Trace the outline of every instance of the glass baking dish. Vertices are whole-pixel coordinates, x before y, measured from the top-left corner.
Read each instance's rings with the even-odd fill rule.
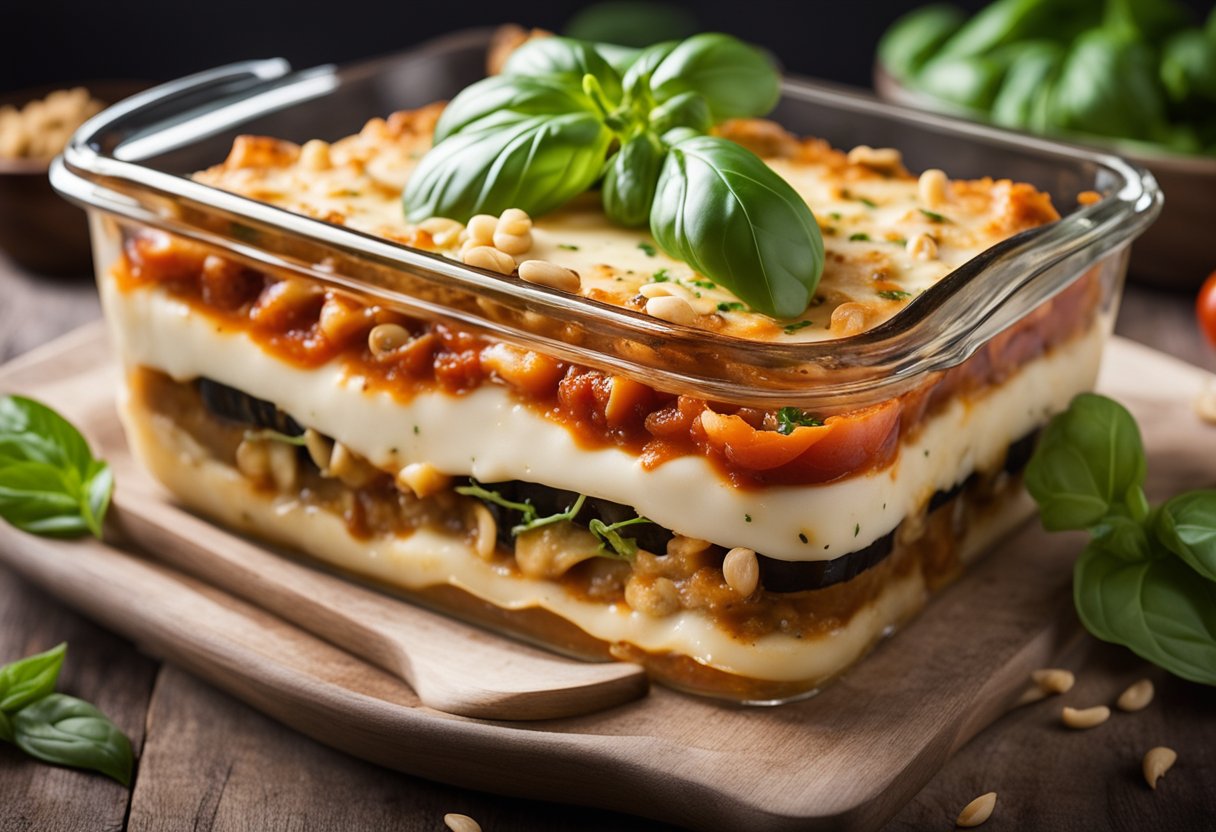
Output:
[[[357,132],[367,118],[448,98],[483,75],[489,30],[458,33],[403,54],[356,65],[294,71],[282,60],[254,61],[223,67],[150,90],[104,112],[83,126],[50,173],[55,188],[90,211],[99,283],[122,256],[127,242],[154,228],[267,274],[300,278],[346,296],[617,376],[629,377],[661,393],[772,411],[792,405],[827,416],[876,408],[904,396],[910,400],[959,369],[987,361],[1041,319],[1084,307],[1086,335],[1105,339],[1112,325],[1132,240],[1158,215],[1163,197],[1149,173],[1113,157],[880,103],[852,90],[788,78],[774,119],[796,134],[814,134],[837,146],[899,147],[910,170],[941,166],[954,178],[1000,177],[1029,183],[1050,194],[1063,219],[1017,234],[981,253],[926,290],[888,321],[858,335],[813,343],[771,343],[705,333],[625,309],[466,266],[441,256],[290,212],[193,181],[188,175],[222,161],[236,136],[255,133],[294,141],[333,140]],[[847,555],[789,555],[790,562],[760,558],[761,585],[795,593],[849,582],[890,555],[895,528]],[[840,670],[756,685],[708,680],[659,661],[656,676],[679,687],[745,701],[780,701],[805,694]],[[607,656],[576,633],[550,638],[551,627],[504,622],[502,615],[471,613],[472,618],[577,654]],[[860,651],[920,607],[912,600],[858,645]],[[469,618],[470,610],[439,591],[410,594]],[[933,512],[968,483],[943,482],[922,512]],[[613,650],[610,655],[650,663],[646,650]],[[1017,473],[1009,463],[992,477],[1004,489]],[[848,519],[843,536],[854,539],[862,528]],[[987,482],[984,500],[1008,493]],[[1085,353],[1096,373],[1096,352]]]

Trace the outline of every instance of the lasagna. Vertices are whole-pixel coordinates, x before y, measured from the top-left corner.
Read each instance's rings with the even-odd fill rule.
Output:
[[[642,662],[656,680],[687,691],[747,702],[783,701],[813,692],[911,616],[985,546],[1025,516],[1019,477],[1040,426],[1095,380],[1105,329],[1098,275],[1089,272],[951,369],[928,374],[893,398],[821,413],[793,405],[770,407],[663,389],[651,377],[584,364],[438,317],[412,315],[360,293],[247,263],[230,253],[154,230],[128,230],[122,255],[101,278],[101,295],[126,372],[121,411],[133,448],[146,467],[185,504],[226,524],[453,613],[577,656]],[[896,150],[861,147],[844,152],[759,120],[727,121],[717,132],[756,151],[807,200],[820,225],[826,247],[825,271],[811,306],[795,320],[776,320],[752,311],[730,292],[660,252],[646,233],[612,227],[594,200],[581,198],[540,219],[514,210],[461,223],[439,217],[408,225],[400,206],[402,188],[430,143],[439,105],[373,120],[358,134],[331,144],[241,136],[224,163],[196,175],[198,182],[585,300],[591,308],[618,307],[708,339],[734,338],[780,346],[836,341],[846,357],[850,339],[893,318],[954,269],[1004,238],[1059,218],[1048,196],[1029,185],[1002,180],[950,180],[943,171],[908,172]],[[663,346],[635,344],[641,365]]]

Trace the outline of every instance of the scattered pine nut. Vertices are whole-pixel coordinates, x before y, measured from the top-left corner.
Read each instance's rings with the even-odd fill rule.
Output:
[[[830,317],[830,329],[834,335],[845,337],[857,334],[865,330],[869,319],[869,309],[863,304],[850,300],[835,307]]]
[[[398,473],[395,479],[399,486],[410,491],[420,498],[431,496],[444,490],[451,485],[452,478],[440,471],[432,464],[425,462],[416,462],[405,465]]]
[[[1152,681],[1146,678],[1133,683],[1118,698],[1116,704],[1118,708],[1126,712],[1134,712],[1142,710],[1150,704],[1154,697],[1155,690]]]
[[[724,558],[722,570],[725,581],[733,590],[743,597],[749,597],[757,587],[759,579],[759,564],[756,554],[751,548],[737,547],[731,549]]]
[[[1110,709],[1106,706],[1101,705],[1083,709],[1077,709],[1065,706],[1062,712],[1062,718],[1065,725],[1075,729],[1088,729],[1104,723],[1110,717]]]
[[[649,580],[632,577],[626,583],[624,593],[626,603],[634,610],[651,617],[659,618],[671,615],[678,611],[681,605],[681,599],[677,588],[671,580],[665,577],[659,577]]]
[[[673,296],[661,296],[648,299],[645,308],[646,313],[653,317],[673,323],[685,325],[691,325],[697,317],[695,312],[689,303],[684,299]]]
[[[949,180],[944,172],[938,169],[928,169],[922,173],[918,181],[918,191],[919,201],[929,208],[936,208],[946,201],[946,188]]]
[[[893,172],[899,170],[902,165],[902,155],[899,150],[892,148],[875,148],[865,145],[860,145],[851,149],[847,155],[847,160],[849,164],[864,166],[879,172]]]
[[[418,228],[430,234],[436,246],[445,247],[457,241],[461,233],[465,230],[463,225],[455,220],[443,217],[432,217],[419,224]]]
[[[451,832],[482,832],[482,828],[478,822],[466,815],[454,813],[449,813],[444,816],[444,820],[445,824]]]
[[[498,223],[497,218],[487,214],[480,214],[472,217],[467,225],[468,239],[476,245],[491,245]]]
[[[529,234],[532,229],[533,224],[529,215],[521,209],[515,208],[508,208],[501,214],[496,227],[497,232],[518,236]]]
[[[1075,677],[1073,673],[1065,669],[1055,668],[1047,668],[1033,671],[1031,675],[1032,679],[1045,694],[1060,694],[1068,692],[1075,685]]]
[[[493,234],[492,241],[495,248],[510,255],[522,255],[532,248],[533,241],[530,230],[522,234],[509,234],[499,230]]]
[[[409,332],[400,325],[388,323],[373,327],[368,336],[368,347],[373,356],[379,358],[392,352],[406,343],[409,339]]]
[[[963,808],[956,821],[957,826],[969,828],[978,826],[986,822],[991,816],[995,807],[997,796],[995,792],[988,792],[974,799]]]
[[[511,274],[515,269],[515,261],[511,256],[494,247],[486,245],[475,245],[470,247],[463,253],[463,260],[465,264],[506,275]]]
[[[921,233],[906,242],[905,251],[916,260],[929,261],[936,259],[938,255],[938,248],[935,240],[929,235],[925,233]]]
[[[321,140],[314,139],[306,142],[300,149],[299,163],[304,167],[314,171],[322,171],[331,168],[331,160],[329,150],[329,144]]]
[[[580,276],[574,271],[549,261],[541,260],[525,260],[519,266],[519,277],[526,282],[543,285],[560,290],[573,293],[578,291],[581,285]]]
[[[1172,749],[1163,746],[1150,749],[1143,758],[1142,768],[1145,779],[1150,788],[1155,790],[1159,779],[1173,766],[1177,759],[1177,753]]]

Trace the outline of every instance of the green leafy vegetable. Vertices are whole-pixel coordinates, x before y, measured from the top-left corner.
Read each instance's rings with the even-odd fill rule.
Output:
[[[602,190],[602,198],[605,211],[609,218],[622,226],[631,227],[643,226],[647,224],[666,150],[657,135],[649,131],[643,131],[627,141],[618,152],[609,159]]]
[[[635,539],[623,537],[618,530],[631,526],[653,522],[644,517],[640,516],[611,524],[606,524],[597,518],[592,519],[588,525],[588,529],[600,542],[600,552],[606,556],[627,560],[632,560],[636,555],[638,547]]]
[[[783,435],[792,434],[796,428],[804,426],[817,427],[824,425],[822,421],[815,417],[807,414],[802,409],[795,407],[782,407],[776,412],[777,426],[777,432]]]
[[[730,290],[750,307],[777,317],[794,317],[807,308],[823,269],[823,243],[816,220],[800,195],[760,159],[737,144],[716,137],[696,136],[672,145],[665,160],[650,218],[651,233],[664,250]]]
[[[126,736],[96,707],[79,699],[56,693],[52,693],[18,711],[12,718],[13,742],[25,752],[43,761],[102,772],[126,786],[130,784],[133,762],[132,748]]]
[[[601,196],[608,218],[629,228],[648,224],[662,249],[733,291],[759,313],[790,318],[804,310],[823,268],[823,249],[818,226],[803,199],[752,152],[737,144],[704,135],[718,120],[763,115],[777,104],[781,78],[767,53],[726,35],[707,33],[619,55],[610,64],[602,47],[569,38],[533,39],[510,56],[501,75],[471,85],[451,102],[436,127],[435,144],[413,172],[402,195],[406,216],[413,223],[438,215],[466,222],[477,213],[498,214],[512,206],[537,216],[554,209],[603,179]],[[644,242],[648,254],[657,250]]]
[[[1096,637],[1126,646],[1134,652],[1181,677],[1216,686],[1216,491],[1197,491],[1180,494],[1154,510],[1142,491],[1147,467],[1136,421],[1122,406],[1104,397],[1084,393],[1048,425],[1028,466],[1025,483],[1040,508],[1041,521],[1048,530],[1088,529],[1093,537],[1077,561],[1074,572],[1074,601],[1082,622]]]
[[[44,404],[19,396],[2,396],[0,400],[0,517],[22,530],[49,536],[73,536],[89,532],[101,538],[102,523],[112,489],[112,474],[107,464],[94,458],[85,440],[73,426]]]
[[[407,182],[404,197],[410,220],[416,222],[438,215],[466,222],[477,213],[499,214],[512,206],[537,215],[550,211],[587,189],[600,175],[605,154],[614,136],[597,115],[587,112],[550,116],[524,116],[504,111],[477,121],[471,130],[451,135],[425,155]]]
[[[66,654],[66,643],[61,643],[52,649],[0,667],[0,712],[12,713],[53,692],[61,668]]]
[[[1012,60],[1003,83],[992,104],[991,115],[993,121],[1003,126],[1043,132],[1049,128],[1048,110],[1051,90],[1064,62],[1065,50],[1061,45],[1047,41],[1035,41],[1025,45]]]
[[[1205,105],[1210,109],[1212,102],[1216,102],[1216,40],[1199,29],[1190,29],[1174,35],[1165,45],[1160,66],[1161,81],[1172,99],[1180,105],[1201,108]]]
[[[902,290],[883,290],[876,293],[879,297],[889,300],[897,301],[906,299],[911,296],[910,292]]]
[[[929,219],[931,222],[944,224],[952,222],[942,214],[922,208],[918,208],[919,212]]]
[[[959,28],[966,15],[957,7],[945,4],[932,4],[912,11],[897,19],[884,34],[878,46],[878,56],[883,66],[898,78],[911,78],[924,64]]]
[[[44,761],[101,772],[129,786],[133,761],[130,741],[98,709],[84,701],[53,692],[66,654],[66,644],[60,644],[48,651],[0,666],[0,741],[14,743],[28,754]]]
[[[1118,32],[1099,29],[1084,33],[1074,45],[1066,58],[1055,87],[1049,116],[1053,126],[1061,129],[1115,137],[1151,139],[1152,128],[1164,122],[1164,104],[1151,48]]]
[[[620,44],[631,47],[645,47],[657,41],[688,36],[697,30],[696,18],[691,12],[672,3],[646,2],[639,0],[616,0],[612,2],[598,2],[585,7],[571,17],[564,31],[568,36],[591,41],[603,41],[598,47],[602,52],[605,44]]]

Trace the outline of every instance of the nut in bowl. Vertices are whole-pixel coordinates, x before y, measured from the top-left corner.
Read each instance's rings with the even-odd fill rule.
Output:
[[[589,44],[540,37],[517,49],[495,77],[478,79],[487,39],[471,34],[436,52],[437,69],[403,92],[367,74],[335,77],[333,92],[258,118],[258,137],[239,120],[166,162],[92,147],[122,148],[142,115],[135,111],[100,120],[55,165],[55,186],[99,215],[97,281],[125,373],[127,435],[142,462],[188,506],[460,615],[585,657],[636,660],[667,685],[729,700],[773,702],[804,696],[857,660],[1025,513],[1015,497],[1030,441],[1051,413],[1092,383],[1125,268],[1124,248],[1159,208],[1152,178],[1118,160],[1049,145],[1029,147],[979,128],[963,131],[855,96],[780,79],[761,53],[727,36],[700,36],[656,50],[622,75]],[[272,62],[227,67],[183,82],[193,102],[236,78],[254,104],[316,77]],[[322,147],[313,137],[334,134],[330,94],[376,107],[347,137]],[[695,72],[706,59],[737,64],[746,89]],[[541,113],[498,106],[503,94],[540,96]],[[162,116],[247,118],[256,106]],[[981,166],[965,160],[978,142],[989,154]],[[174,217],[146,209],[178,197]],[[587,66],[576,84],[560,67]],[[763,119],[774,104],[784,126]]]
[[[90,245],[86,219],[80,210],[58,196],[48,182],[50,160],[62,151],[75,128],[107,106],[148,86],[139,82],[99,81],[75,86],[30,88],[0,95],[0,250],[19,265],[39,274],[84,275],[90,267]]]

